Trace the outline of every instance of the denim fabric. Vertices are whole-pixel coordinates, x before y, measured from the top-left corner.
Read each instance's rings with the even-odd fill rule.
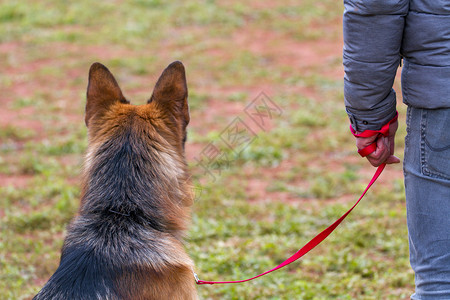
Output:
[[[415,274],[416,291],[410,298],[415,300],[450,299],[450,109],[440,109],[434,110],[408,107],[404,167],[407,211],[407,220],[410,250],[410,261]]]

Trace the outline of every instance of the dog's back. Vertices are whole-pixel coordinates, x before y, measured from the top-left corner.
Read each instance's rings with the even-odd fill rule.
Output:
[[[188,208],[192,201],[187,176],[184,155],[184,144],[189,116],[187,104],[187,91],[184,68],[180,62],[174,62],[164,71],[155,87],[152,97],[146,105],[132,106],[124,97],[112,74],[103,66],[97,63],[92,66],[89,75],[86,110],[86,122],[89,134],[89,144],[85,165],[81,204],[79,214],[70,225],[62,250],[60,265],[48,282],[33,299],[197,299],[192,270],[192,262],[183,249],[182,239],[189,213]]]
[[[195,299],[195,288],[192,283],[192,272],[189,266],[190,262],[189,257],[184,253],[181,243],[166,234],[146,229],[142,226],[116,220],[120,223],[116,226],[111,226],[100,221],[83,217],[79,217],[71,226],[69,235],[63,248],[60,266],[42,290],[34,299],[165,299]],[[89,239],[83,242],[85,238]]]

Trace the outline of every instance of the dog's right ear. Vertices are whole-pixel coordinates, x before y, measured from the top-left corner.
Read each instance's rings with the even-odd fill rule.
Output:
[[[101,115],[108,110],[109,106],[116,102],[129,103],[124,97],[118,84],[111,72],[103,65],[99,63],[95,63],[90,67],[89,74],[89,78],[87,90],[87,96],[85,120],[86,126],[88,126],[91,119],[95,116]]]

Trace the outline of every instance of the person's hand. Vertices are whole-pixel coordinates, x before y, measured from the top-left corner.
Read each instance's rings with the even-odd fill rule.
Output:
[[[359,150],[364,148],[376,141],[376,150],[372,153],[366,156],[369,162],[375,167],[377,167],[384,163],[389,164],[400,163],[400,159],[394,155],[395,141],[395,135],[398,128],[398,120],[389,125],[389,135],[386,137],[380,134],[370,137],[365,138],[361,137],[356,137],[356,145]]]

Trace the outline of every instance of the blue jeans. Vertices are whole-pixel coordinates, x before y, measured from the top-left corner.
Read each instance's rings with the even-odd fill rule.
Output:
[[[405,144],[404,170],[407,212],[407,220],[409,240],[411,266],[415,273],[416,290],[410,299],[419,300],[440,299],[438,300],[450,299],[450,109],[443,109],[431,110],[408,107],[407,120],[407,133]]]

